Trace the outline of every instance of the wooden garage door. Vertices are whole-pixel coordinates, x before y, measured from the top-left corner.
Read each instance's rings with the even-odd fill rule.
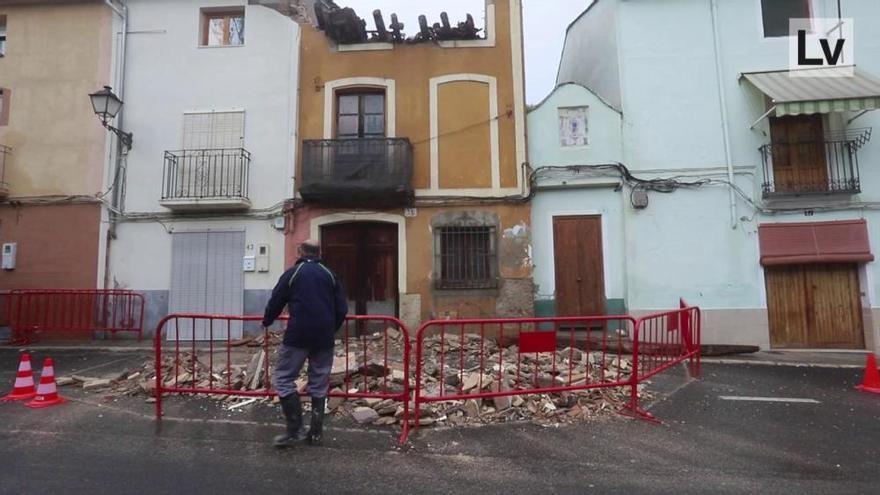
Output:
[[[766,268],[766,278],[771,345],[778,348],[843,348],[864,349],[864,337],[857,264],[818,264],[814,265],[795,265]]]

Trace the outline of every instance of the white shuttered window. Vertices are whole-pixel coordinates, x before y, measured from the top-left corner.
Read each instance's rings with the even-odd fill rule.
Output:
[[[183,149],[188,150],[244,148],[244,126],[245,120],[244,111],[227,111],[225,112],[193,112],[184,114],[183,139]]]

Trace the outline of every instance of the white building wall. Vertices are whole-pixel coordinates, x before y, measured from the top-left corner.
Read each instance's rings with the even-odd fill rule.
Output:
[[[876,138],[858,152],[862,194],[835,199],[807,198],[790,205],[791,211],[779,211],[779,204],[768,205],[761,197],[763,174],[758,148],[769,141],[769,128],[766,119],[753,130],[748,127],[764,113],[763,95],[738,77],[743,72],[788,68],[788,38],[763,38],[760,0],[716,0],[721,75],[716,71],[710,0],[597,0],[606,5],[592,21],[590,12],[570,29],[565,51],[577,46],[583,64],[611,55],[587,45],[580,29],[601,18],[617,20],[616,45],[619,70],[590,74],[592,84],[601,89],[619,80],[622,117],[621,161],[639,178],[677,177],[681,180],[712,179],[717,183],[699,188],[683,188],[671,194],[649,193],[650,205],[644,210],[634,210],[625,196],[621,213],[625,244],[610,249],[625,250],[627,306],[636,312],[673,307],[680,295],[706,309],[705,339],[709,343],[746,343],[770,346],[763,269],[759,263],[757,228],[760,223],[835,220],[867,218],[873,251],[880,249],[880,151]],[[869,0],[844,1],[842,16],[855,18],[857,66],[875,75],[880,74],[880,38],[873,35],[872,20],[880,18],[880,2]],[[607,190],[581,189],[577,192],[538,191],[533,209],[535,225],[552,210],[573,203],[613,208],[622,201]],[[540,108],[529,115],[530,160],[534,165],[567,164],[558,150],[544,150],[551,143],[541,135],[552,126],[548,109]],[[873,346],[880,348],[880,302],[880,276],[876,262],[865,265],[862,271],[865,307],[874,307]],[[720,182],[727,179],[719,80],[726,102],[728,136],[737,187],[735,225],[731,224],[728,187]],[[813,0],[814,16],[837,17],[837,0]],[[850,127],[872,127],[880,131],[880,112],[874,111],[859,118]],[[542,294],[550,293],[547,276],[540,273],[541,251],[535,246],[536,276]],[[605,157],[586,149],[577,160],[585,164],[603,163]],[[593,118],[593,128],[604,126]],[[772,205],[777,211],[763,212]],[[615,12],[613,18],[601,12]],[[559,74],[570,73],[564,66]]]
[[[267,7],[246,5],[245,0],[129,0],[129,35],[127,53],[125,95],[125,129],[134,133],[134,145],[128,156],[124,218],[117,229],[117,239],[110,245],[111,285],[144,291],[148,299],[148,329],[166,311],[171,275],[171,232],[193,230],[245,230],[247,244],[241,255],[253,255],[258,244],[269,244],[270,270],[266,273],[244,273],[245,312],[258,312],[284,268],[284,231],[273,228],[274,219],[282,216],[283,201],[293,195],[293,169],[296,133],[299,27],[294,21]],[[185,112],[205,112],[243,110],[245,117],[243,147],[251,153],[248,194],[252,207],[240,213],[206,211],[184,215],[174,213],[160,205],[165,151],[175,151],[183,148],[183,117]],[[200,47],[201,8],[243,6],[245,10],[245,42],[242,46]]]
[[[553,220],[555,216],[578,215],[602,215],[602,225],[605,290],[609,311],[621,311],[626,297],[626,283],[623,198],[612,187],[620,182],[614,175],[593,174],[586,172],[555,173],[539,181],[540,188],[532,203],[534,278],[536,286],[536,312],[540,315],[552,314],[555,301],[555,278]],[[591,91],[577,84],[563,84],[528,113],[528,122],[531,166],[540,173],[543,167],[618,163],[621,159],[621,115]],[[559,130],[559,108],[588,107],[588,146],[562,147]],[[589,184],[590,190],[583,189],[584,184]]]
[[[534,145],[529,157],[530,164],[534,168],[546,166],[579,165],[590,163],[613,163],[620,162],[622,158],[621,137],[622,130],[620,112],[612,107],[587,88],[573,83],[568,83],[560,86],[542,102],[530,111],[528,116],[530,144]],[[588,146],[561,147],[558,122],[559,108],[588,107]]]
[[[577,19],[568,27],[566,41],[560,61],[560,65],[557,75],[557,86],[574,81],[589,87],[616,108],[620,108],[621,101],[618,56],[617,1],[598,1],[592,3],[587,11]]]
[[[168,211],[157,204],[161,196],[163,152],[182,149],[183,143],[183,113],[194,111],[244,110],[245,116],[244,148],[252,153],[249,191],[254,210],[267,208],[292,195],[296,100],[296,75],[299,29],[295,22],[271,9],[260,6],[245,6],[245,42],[243,46],[199,47],[200,8],[225,7],[247,4],[242,0],[137,0],[129,2],[130,22],[125,95],[126,127],[135,134],[135,144],[128,157],[128,187],[125,206],[128,212]]]

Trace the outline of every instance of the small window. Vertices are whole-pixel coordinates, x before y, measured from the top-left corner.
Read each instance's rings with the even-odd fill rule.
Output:
[[[790,19],[795,19],[810,18],[810,0],[761,0],[764,38],[789,36],[790,27]]]
[[[346,92],[337,94],[337,137],[341,139],[374,138],[380,138],[385,137],[385,93],[380,91]]]
[[[6,26],[6,16],[0,14],[0,57],[5,56],[6,42],[7,33]]]
[[[11,93],[8,89],[0,88],[0,126],[4,126],[8,125],[9,117],[10,103],[10,99]]]
[[[561,146],[566,147],[586,146],[588,143],[588,123],[587,119],[588,107],[572,107],[568,108],[559,108],[559,131]]]
[[[497,287],[496,243],[495,227],[440,227],[435,229],[435,269],[437,273],[436,284],[437,289],[481,289]]]
[[[239,46],[244,44],[245,23],[244,14],[244,8],[234,8],[230,9],[202,9],[201,40],[201,46]]]

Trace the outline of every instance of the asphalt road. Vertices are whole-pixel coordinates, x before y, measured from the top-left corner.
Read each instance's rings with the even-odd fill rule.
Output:
[[[63,389],[70,403],[45,410],[30,410],[17,403],[0,403],[0,493],[320,493],[623,493],[879,493],[880,485],[880,397],[853,391],[861,372],[851,369],[705,364],[702,380],[687,383],[673,373],[656,384],[669,395],[650,409],[664,422],[661,426],[617,417],[575,426],[547,427],[519,424],[460,429],[424,430],[404,449],[396,448],[393,430],[360,428],[338,420],[330,425],[324,446],[275,451],[267,443],[281,427],[272,408],[263,406],[236,414],[224,412],[209,400],[169,399],[168,417],[159,424],[153,419],[151,406],[136,398],[118,398]],[[149,354],[63,352],[54,355],[60,373],[111,374],[148,358]],[[12,350],[0,350],[0,390],[12,384],[17,356]],[[818,402],[766,402],[725,400],[719,396],[811,399]]]

